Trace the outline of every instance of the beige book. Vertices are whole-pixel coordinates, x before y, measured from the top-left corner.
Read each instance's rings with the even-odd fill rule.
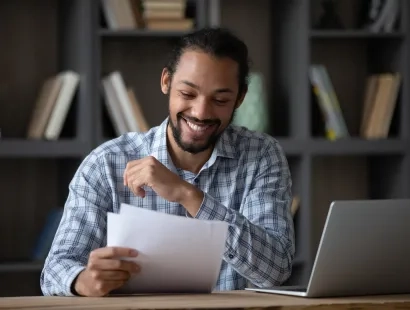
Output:
[[[389,98],[386,104],[385,110],[383,114],[383,118],[381,126],[379,135],[383,138],[387,138],[388,136],[389,131],[394,111],[397,104],[397,99],[401,81],[401,77],[400,73],[397,73],[392,76],[392,81],[389,93]]]
[[[379,86],[376,94],[375,101],[371,110],[369,118],[369,123],[366,129],[365,133],[365,137],[369,139],[380,139],[379,132],[379,128],[381,127],[381,123],[383,118],[383,114],[385,110],[385,107],[389,98],[389,90],[392,79],[391,74],[381,74],[377,77]]]
[[[132,88],[128,88],[128,95],[132,105],[134,116],[137,121],[139,128],[141,132],[147,132],[150,128],[145,118],[141,107]]]
[[[145,20],[150,19],[176,19],[180,20],[185,18],[185,11],[181,10],[160,10],[154,9],[156,10],[151,9],[147,10],[148,9],[144,9],[143,13],[143,17]]]
[[[364,97],[364,104],[361,124],[360,131],[360,133],[362,137],[366,137],[366,129],[369,125],[369,119],[371,111],[372,110],[376,95],[377,91],[378,83],[377,75],[373,74],[374,75],[369,76],[366,81],[366,85]]]
[[[144,10],[185,10],[186,6],[186,0],[172,0],[174,1],[168,0],[157,0],[153,1],[145,1],[143,2]]]
[[[179,19],[174,20],[170,19],[166,20],[158,19],[149,19],[145,21],[146,27],[147,29],[156,30],[177,31],[181,31],[188,30],[192,29],[194,24],[192,19],[187,19],[177,20]]]
[[[45,81],[39,93],[31,119],[28,128],[27,137],[30,139],[42,139],[49,119],[53,109],[63,82],[55,76],[52,76]]]

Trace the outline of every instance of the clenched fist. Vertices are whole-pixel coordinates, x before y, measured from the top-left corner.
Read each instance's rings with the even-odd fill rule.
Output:
[[[199,208],[203,199],[203,192],[191,184],[182,179],[176,174],[171,171],[154,157],[152,155],[141,159],[132,161],[127,164],[123,177],[124,181],[124,185],[129,187],[132,192],[137,196],[144,198],[145,194],[144,186],[150,187],[157,194],[169,202],[177,202],[186,208],[191,215],[195,215]]]

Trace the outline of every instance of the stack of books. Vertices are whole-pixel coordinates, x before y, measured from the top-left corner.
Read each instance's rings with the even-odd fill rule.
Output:
[[[106,22],[108,28],[113,30],[128,29],[139,29],[171,31],[183,31],[192,29],[194,26],[193,18],[186,18],[186,11],[187,5],[186,0],[102,0],[102,7]]]

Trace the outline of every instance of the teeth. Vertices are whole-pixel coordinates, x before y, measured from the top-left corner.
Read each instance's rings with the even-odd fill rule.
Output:
[[[196,131],[200,132],[205,130],[210,126],[208,125],[204,125],[200,126],[192,123],[188,121],[187,122],[188,126],[195,131]]]

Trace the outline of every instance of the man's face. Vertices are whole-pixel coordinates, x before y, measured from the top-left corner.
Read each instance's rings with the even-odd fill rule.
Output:
[[[222,132],[231,123],[236,108],[243,98],[238,98],[238,66],[236,62],[228,58],[217,59],[201,51],[186,51],[181,57],[171,82],[167,73],[164,70],[161,82],[164,93],[168,92],[168,85],[171,85],[169,92],[169,102],[170,124],[174,138],[179,147],[185,151],[195,154],[206,150],[213,146]]]

